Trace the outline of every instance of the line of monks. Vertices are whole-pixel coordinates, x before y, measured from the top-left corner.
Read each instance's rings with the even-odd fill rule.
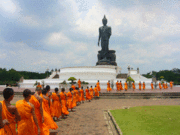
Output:
[[[87,87],[84,93],[83,86],[82,88],[80,82],[78,82],[78,87],[76,87],[73,83],[69,89],[69,92],[66,93],[64,88],[62,88],[60,93],[58,92],[58,88],[55,88],[54,92],[50,95],[50,87],[48,84],[45,89],[42,90],[42,85],[41,87],[40,83],[36,86],[36,90],[34,94],[32,96],[30,90],[26,88],[23,92],[23,95],[24,99],[16,102],[16,105],[12,105],[10,102],[13,100],[14,94],[14,90],[11,88],[5,88],[3,92],[4,101],[0,101],[0,135],[49,135],[49,129],[51,129],[56,130],[58,127],[55,121],[59,120],[61,118],[63,119],[68,116],[70,110],[71,111],[73,112],[73,108],[74,108],[82,103],[84,103],[85,100],[90,102],[93,98],[95,99],[100,96],[99,95],[99,88],[97,88],[101,86],[89,87],[91,88]]]
[[[117,92],[118,91],[123,90],[127,91],[128,87],[127,80],[124,84],[124,88],[123,89],[123,84],[117,80],[116,85]],[[162,85],[159,81],[158,87],[159,85],[159,89],[168,89],[167,81],[166,83],[162,83]],[[145,90],[146,89],[146,85],[145,82],[141,83],[140,81],[138,85],[139,85],[139,90],[142,90],[140,89]],[[107,90],[109,93],[112,89],[110,86],[110,81],[108,81],[107,84]],[[133,91],[136,89],[135,84],[135,82],[132,82],[132,87]],[[170,86],[171,90],[173,87],[173,83],[174,82],[170,81]],[[152,81],[151,83],[151,89],[153,90],[154,89],[154,85]]]

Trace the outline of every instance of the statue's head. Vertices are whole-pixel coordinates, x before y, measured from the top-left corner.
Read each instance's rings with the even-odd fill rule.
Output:
[[[105,26],[107,24],[107,20],[105,14],[103,20],[102,18],[102,22]]]

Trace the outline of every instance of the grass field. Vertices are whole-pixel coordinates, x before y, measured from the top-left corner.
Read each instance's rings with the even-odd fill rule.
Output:
[[[116,121],[116,122],[119,126],[123,134],[124,135],[170,135],[180,135],[180,127],[179,129],[180,123],[180,106],[142,106],[138,107],[133,107],[129,109],[111,110],[111,112]]]

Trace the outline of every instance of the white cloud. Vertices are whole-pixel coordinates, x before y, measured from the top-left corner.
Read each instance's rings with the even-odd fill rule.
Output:
[[[17,11],[17,7],[15,3],[11,0],[0,0],[0,9],[2,9],[4,11],[12,14],[16,12]]]

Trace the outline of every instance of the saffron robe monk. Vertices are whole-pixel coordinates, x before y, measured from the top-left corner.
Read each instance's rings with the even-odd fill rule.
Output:
[[[16,135],[16,122],[20,121],[21,118],[18,112],[16,107],[15,106],[10,104],[10,103],[13,99],[14,95],[14,90],[11,88],[5,88],[3,91],[3,95],[4,99],[5,100],[1,101],[2,107],[2,120],[3,120],[5,124],[3,124],[3,128],[0,129],[0,135]]]
[[[99,79],[96,84],[98,92],[99,91],[100,92],[101,91]]]
[[[161,83],[159,81],[159,89],[162,89]]]
[[[49,105],[49,99],[50,101],[49,97],[46,96],[47,92],[47,90],[45,89],[43,89],[42,94],[43,100],[42,104],[43,110],[44,120],[44,124],[50,129],[54,129],[54,130],[58,128],[57,124],[54,122],[52,117],[51,117]]]
[[[126,92],[128,88],[127,80],[124,84],[124,88]]]
[[[99,90],[98,92],[97,88],[95,84],[94,91],[94,96],[97,97],[99,97]],[[95,99],[96,99],[97,98],[95,98]]]
[[[174,82],[170,81],[170,86],[171,90],[173,87],[173,83]]]
[[[108,81],[107,84],[107,90],[108,92],[112,91],[112,88],[110,86],[110,81]]]
[[[67,106],[69,110],[70,108],[73,113],[73,94],[71,93],[73,89],[71,88],[69,88],[69,92],[67,94]]]
[[[62,112],[64,115],[68,115],[69,113],[67,109],[67,103],[66,98],[67,100],[65,93],[64,94],[65,90],[66,89],[62,88],[61,91],[60,95],[62,107]]]
[[[85,100],[84,96],[84,92],[83,87],[81,87],[80,94],[81,101],[83,104]]]
[[[141,82],[139,82],[139,90],[141,90]]]
[[[33,104],[29,102],[29,101],[31,97],[31,91],[29,89],[25,89],[23,92],[23,94],[24,100],[20,100],[16,102],[16,106],[19,113],[21,117],[21,119],[18,123],[18,135],[33,135],[37,132],[35,132],[35,128],[33,126],[34,123],[34,121],[38,129],[38,134],[40,134],[40,128],[38,124],[38,121],[35,114],[35,109]],[[32,127],[30,128],[29,129],[30,124]]]
[[[163,89],[167,89],[165,87],[165,83],[163,81],[163,85],[162,83],[163,87]]]
[[[122,82],[120,80],[119,86],[120,90],[123,90]]]
[[[73,102],[73,108],[77,106],[76,101],[76,94],[75,90],[72,90],[73,99],[72,104]]]
[[[121,90],[120,89],[119,85],[119,81],[117,79],[116,86],[117,91]]]
[[[80,101],[79,90],[78,92],[79,88],[77,86],[75,91],[76,95],[76,105],[80,105],[81,102]]]
[[[143,90],[145,90],[145,82],[143,82]]]
[[[133,81],[132,84],[133,92],[136,88],[135,87],[135,83]]]
[[[9,124],[8,120],[6,119],[3,120],[2,117],[2,103],[0,101],[0,131],[4,126]]]
[[[78,83],[78,88],[81,88],[81,82],[79,78]]]
[[[89,87],[87,87],[86,91],[85,89],[86,93],[86,102],[88,99],[90,103],[91,100],[91,97],[89,91]]]
[[[58,120],[61,115],[62,108],[61,107],[61,101],[60,96],[58,92],[59,91],[58,88],[55,88],[54,93],[52,93],[51,99],[52,97],[52,102],[51,109],[52,107],[51,112],[52,114],[51,117],[52,115],[54,120]]]
[[[92,86],[91,86],[89,90],[90,92],[91,99],[93,99],[94,95],[93,97],[94,93]]]
[[[71,89],[72,87],[74,91],[76,88],[74,84],[71,84]]]
[[[39,88],[43,89],[42,88],[42,85],[40,85],[39,81],[36,87]]]
[[[168,85],[166,81],[166,89],[168,89]]]
[[[154,87],[153,82],[151,82],[151,88],[153,91]]]
[[[28,101],[33,104],[35,108],[35,114],[38,121],[38,124],[40,128],[41,134],[39,135],[49,135],[49,128],[45,125],[44,120],[43,109],[42,104],[43,98],[39,95],[42,95],[41,92],[42,94],[42,90],[41,89],[36,87],[36,91],[35,91],[34,95],[32,95],[30,100]],[[33,125],[35,130],[35,134],[38,134],[38,129],[35,123]]]

